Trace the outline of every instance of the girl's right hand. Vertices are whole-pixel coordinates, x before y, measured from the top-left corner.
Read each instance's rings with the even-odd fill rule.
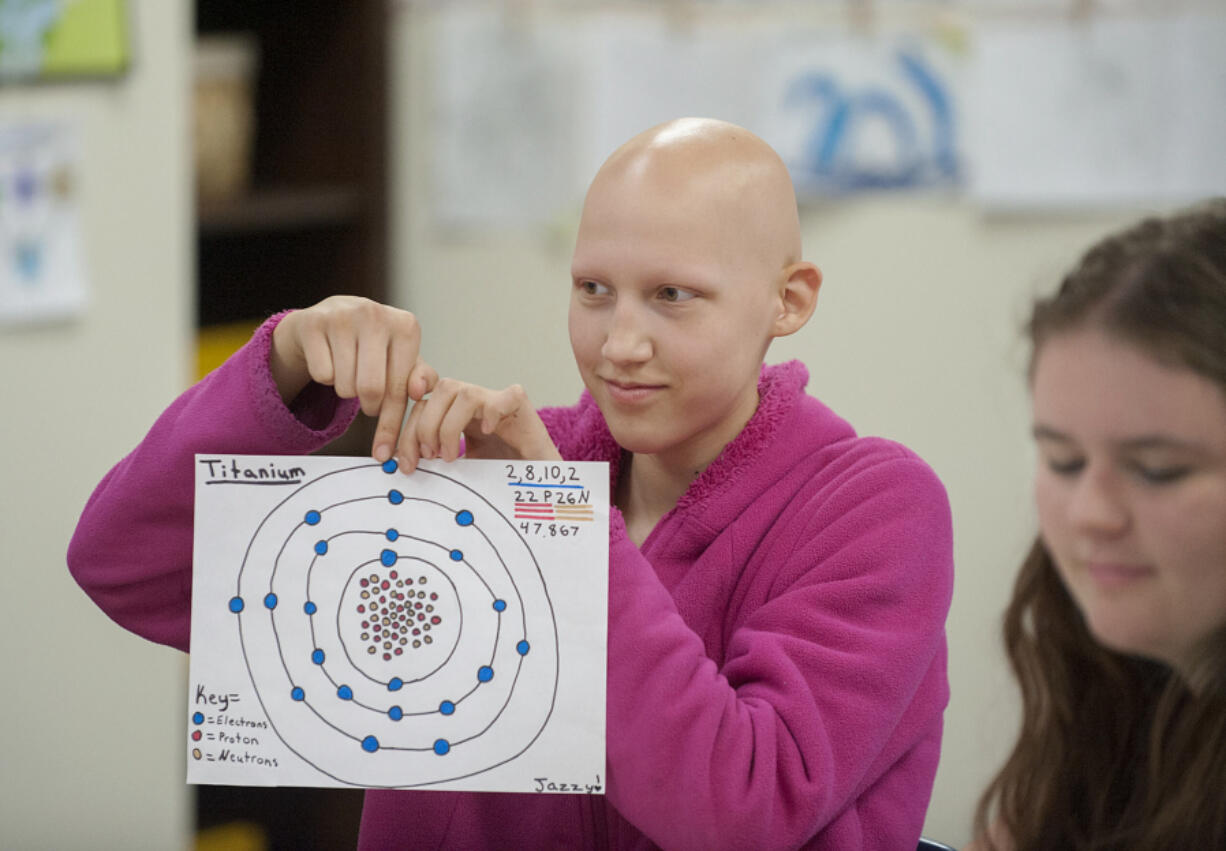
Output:
[[[341,399],[358,398],[365,414],[378,417],[371,455],[381,462],[392,457],[410,398],[417,402],[434,388],[439,376],[420,356],[420,325],[412,313],[354,296],[332,296],[309,308],[287,314],[273,331],[269,366],[280,395],[287,405],[312,381],[332,387]]]

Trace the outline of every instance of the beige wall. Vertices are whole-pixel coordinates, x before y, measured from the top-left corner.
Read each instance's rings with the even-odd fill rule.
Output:
[[[79,590],[65,569],[64,551],[82,505],[104,471],[132,446],[189,375],[190,260],[185,93],[191,4],[160,0],[133,0],[131,9],[135,55],[131,72],[118,81],[0,87],[0,121],[28,119],[71,121],[79,130],[81,158],[80,212],[92,304],[80,319],[38,327],[0,329],[0,395],[5,409],[0,458],[0,678],[0,847],[19,849],[174,849],[187,844],[188,799],[183,766],[185,680],[181,653],[147,643],[115,627]]]
[[[1119,211],[1101,215],[986,217],[965,200],[936,195],[843,201],[802,210],[806,254],[826,273],[817,313],[807,329],[775,345],[767,359],[800,358],[811,370],[810,388],[861,430],[906,442],[928,460],[947,486],[955,522],[956,584],[948,625],[951,689],[942,759],[926,831],[955,846],[968,841],[973,804],[1013,738],[1017,716],[1016,694],[999,649],[998,626],[1015,570],[1031,536],[1029,424],[1023,376],[1025,352],[1017,333],[1032,295],[1051,287],[1062,269],[1084,246],[1137,211]],[[582,387],[569,356],[565,319],[573,225],[524,232],[457,235],[433,229],[427,204],[430,166],[430,20],[426,13],[402,14],[394,34],[395,80],[395,300],[422,316],[427,355],[446,373],[493,386],[522,383],[537,403],[570,403]],[[525,340],[507,352],[505,340]],[[578,209],[562,217],[573,222]]]

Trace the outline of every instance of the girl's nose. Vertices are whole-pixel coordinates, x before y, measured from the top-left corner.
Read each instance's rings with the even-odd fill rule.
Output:
[[[602,356],[611,363],[643,363],[651,358],[653,349],[649,332],[642,318],[630,307],[619,304],[613,313],[601,352]]]
[[[1075,485],[1069,507],[1069,519],[1077,530],[1086,533],[1104,535],[1118,534],[1127,528],[1129,521],[1129,514],[1121,486],[1109,472],[1095,470],[1088,467]]]

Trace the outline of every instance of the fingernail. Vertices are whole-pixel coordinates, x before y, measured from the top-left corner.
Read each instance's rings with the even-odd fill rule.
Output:
[[[391,456],[391,446],[388,444],[380,444],[375,447],[373,454],[375,460],[382,462],[387,461]]]
[[[430,447],[423,444],[420,448],[420,457],[427,459],[433,458],[433,449]]]

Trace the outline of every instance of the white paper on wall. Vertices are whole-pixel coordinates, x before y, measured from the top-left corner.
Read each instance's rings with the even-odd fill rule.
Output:
[[[80,163],[78,139],[72,125],[49,123],[0,123],[0,323],[35,322],[67,318],[80,313],[87,299],[79,220]]]
[[[409,476],[365,458],[198,455],[187,737],[188,782],[213,784],[375,787],[518,792],[604,792],[609,473],[607,464],[481,461],[429,462]]]
[[[985,205],[1007,207],[1092,207],[1141,202],[1185,202],[1226,191],[1226,15],[1185,13],[1156,16],[1093,16],[1074,22],[1059,18],[984,24],[977,34],[973,99],[974,128],[970,134],[974,195]]]
[[[458,8],[441,15],[436,29],[431,179],[435,221],[444,226],[525,226],[547,221],[576,202],[575,187],[573,101],[578,94],[575,68],[583,61],[581,47],[562,25],[525,23],[509,13],[480,9]]]
[[[714,117],[753,128],[760,120],[762,96],[760,69],[768,43],[757,31],[738,30],[725,26],[693,26],[680,29],[661,16],[631,16],[607,13],[593,18],[579,33],[588,45],[585,75],[587,95],[579,100],[578,126],[583,128],[581,166],[588,181],[614,149],[638,133],[663,122],[685,116]]]

